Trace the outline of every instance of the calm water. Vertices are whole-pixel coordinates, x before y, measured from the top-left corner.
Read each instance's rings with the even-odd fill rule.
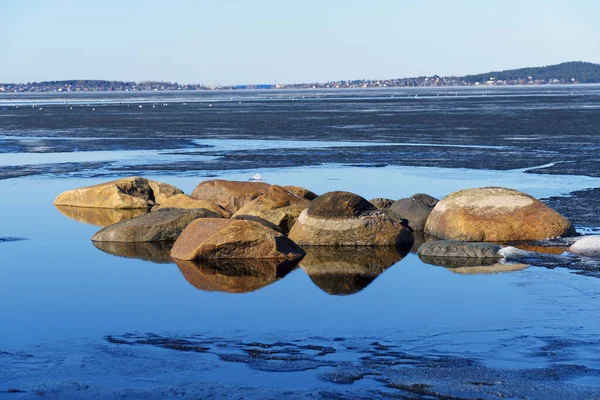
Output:
[[[173,184],[188,193],[201,181],[214,177],[244,180],[259,172],[268,183],[301,185],[319,193],[345,189],[367,197],[402,198],[421,191],[439,197],[462,188],[495,185],[517,188],[542,199],[600,186],[597,170],[569,165],[580,156],[583,163],[598,156],[600,87],[576,87],[370,91],[185,93],[168,94],[0,95],[0,157],[2,222],[0,232],[0,398],[282,398],[600,398],[600,280],[593,275],[540,263],[493,275],[477,269],[452,269],[423,263],[414,253],[400,254],[383,251],[312,252],[295,268],[278,268],[277,274],[226,276],[217,265],[196,268],[170,263],[160,248],[96,248],[89,239],[98,230],[97,215],[64,216],[51,202],[62,191],[136,173]],[[591,216],[577,225],[580,233],[600,229]],[[586,195],[574,195],[575,202],[589,201]]]

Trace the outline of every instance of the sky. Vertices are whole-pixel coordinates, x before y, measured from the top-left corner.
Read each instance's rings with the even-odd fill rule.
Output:
[[[137,81],[154,80],[212,85],[315,82],[358,79],[383,79],[427,75],[460,75],[531,66],[549,65],[567,61],[586,61],[600,63],[600,1],[592,0],[299,0],[170,0],[166,1],[148,0],[36,0],[22,1],[0,0],[0,82],[27,82],[47,80],[94,79]]]

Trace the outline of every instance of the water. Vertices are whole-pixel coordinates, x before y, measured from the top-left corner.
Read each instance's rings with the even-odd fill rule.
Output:
[[[318,193],[345,189],[367,197],[401,198],[421,191],[439,197],[459,189],[491,185],[513,187],[544,199],[600,186],[596,172],[578,168],[538,171],[571,159],[597,157],[595,133],[600,125],[589,111],[598,105],[600,88],[575,86],[566,88],[439,89],[445,102],[441,105],[435,90],[138,94],[46,95],[0,96],[3,141],[0,152],[2,223],[0,227],[0,398],[173,398],[177,397],[340,398],[584,398],[600,398],[600,336],[598,279],[544,260],[494,275],[482,270],[447,268],[423,263],[414,253],[334,252],[320,257],[355,267],[356,275],[323,274],[309,254],[297,267],[257,281],[243,276],[225,279],[212,269],[195,270],[171,263],[155,248],[126,254],[120,248],[97,249],[89,239],[100,227],[64,216],[51,203],[61,191],[136,173],[173,184],[190,193],[198,182],[214,177],[244,180],[259,172],[268,183],[301,185]],[[562,110],[571,109],[569,139],[553,140],[565,134]],[[199,106],[219,101],[229,108],[212,114]],[[600,228],[590,216],[577,225],[581,232]],[[497,122],[507,119],[514,130],[498,133]],[[153,103],[174,111],[155,117]],[[69,118],[65,101],[82,107]],[[45,105],[42,111],[21,106],[32,101]],[[126,106],[144,103],[133,115]],[[590,198],[576,193],[573,201],[584,202]],[[555,118],[542,125],[538,123],[543,116]],[[97,104],[94,116],[85,106]]]

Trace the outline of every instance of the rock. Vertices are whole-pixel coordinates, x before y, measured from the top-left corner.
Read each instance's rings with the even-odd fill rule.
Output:
[[[216,213],[225,218],[231,218],[232,213],[212,201],[195,199],[188,195],[184,194],[177,194],[165,200],[155,208],[151,209],[153,211],[164,208],[196,209],[205,209]]]
[[[302,211],[307,208],[310,203],[309,201],[294,194],[277,185],[272,185],[266,192],[240,208],[233,216],[245,215],[256,216],[272,223],[280,228],[287,233],[291,228]]]
[[[64,192],[58,195],[54,202],[56,206],[88,207],[95,208],[124,209],[147,209],[158,203],[157,197],[160,201],[165,199],[171,194],[179,194],[184,192],[172,186],[163,183],[151,181],[140,177],[129,177],[113,181],[92,186],[75,189]]]
[[[503,257],[498,253],[502,246],[490,243],[478,243],[448,240],[438,240],[436,241],[429,241],[422,244],[419,248],[417,253],[421,256],[453,258],[492,258],[499,259]]]
[[[416,231],[422,231],[431,212],[437,203],[438,200],[428,195],[419,193],[412,196],[413,197],[400,199],[392,204],[389,209],[401,217],[407,219],[410,227]]]
[[[284,277],[297,266],[298,260],[253,259],[220,259],[218,260],[203,260],[197,261],[175,260],[178,267],[185,278],[191,285],[202,291],[212,291],[232,293],[245,293],[255,291],[273,283]]]
[[[222,219],[220,215],[204,209],[194,210],[168,209],[163,209],[133,219],[108,226],[99,231],[92,237],[92,241],[99,242],[105,241],[110,242],[146,242],[169,241],[175,241],[188,224],[199,218]]]
[[[310,201],[314,200],[314,199],[319,196],[315,193],[307,189],[297,186],[283,186],[284,189],[294,194],[299,197],[303,198]]]
[[[268,191],[270,184],[259,182],[230,181],[224,180],[210,180],[201,183],[195,188],[191,195],[195,199],[212,201],[216,203],[220,206],[234,213],[247,203],[253,200],[262,194]]]
[[[385,198],[376,198],[369,200],[369,202],[379,209],[387,209],[395,202],[391,199]]]
[[[334,295],[348,295],[356,293],[364,289],[388,268],[401,260],[407,254],[407,249],[399,249],[393,246],[386,246],[370,247],[366,246],[348,247],[320,246],[305,247],[306,255],[302,260],[300,266],[309,276],[313,283],[327,293]]]
[[[118,222],[129,220],[147,213],[147,209],[116,209],[98,208],[82,207],[60,206],[56,206],[56,208],[60,213],[69,218],[79,222],[102,227],[114,224]]]
[[[576,232],[569,221],[537,199],[516,190],[496,187],[486,187],[477,189],[467,189],[452,193],[437,204],[429,216],[425,226],[425,232],[440,238],[469,241],[503,242],[508,241],[525,241],[564,236],[571,236]]]
[[[528,265],[520,263],[502,263],[498,262],[498,258],[472,258],[450,257],[436,257],[419,255],[419,258],[426,264],[444,267],[453,273],[469,275],[474,274],[492,274],[516,271],[530,267]]]
[[[268,228],[256,222],[243,220],[227,219],[201,219],[193,222],[185,229],[173,247],[171,254],[174,258],[185,260],[233,258],[239,259],[254,258],[293,259],[300,258],[304,255],[304,251],[284,235]]]
[[[286,232],[278,226],[262,218],[256,216],[248,215],[236,215],[231,218],[233,219],[251,221],[256,222],[268,228],[276,231],[283,234],[286,234]]]
[[[289,237],[300,245],[366,246],[386,246],[402,245],[408,243],[412,244],[413,240],[411,232],[399,222],[393,220],[362,197],[348,192],[330,192],[320,196],[313,200],[307,209],[303,211],[290,231]]]
[[[588,236],[585,236],[578,240],[568,248],[567,252],[574,254],[590,257],[600,257],[600,236],[596,235],[592,235]]]
[[[124,242],[92,242],[95,247],[104,252],[119,257],[137,259],[162,264],[168,264],[174,262],[170,255],[170,251],[173,245],[173,242],[132,242],[128,243]]]

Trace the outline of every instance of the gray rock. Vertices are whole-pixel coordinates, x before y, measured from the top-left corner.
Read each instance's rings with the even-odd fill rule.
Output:
[[[379,209],[388,209],[394,202],[394,200],[386,198],[376,198],[369,200],[369,202]]]
[[[419,256],[434,257],[459,258],[486,258],[497,259],[501,258],[499,251],[502,247],[498,245],[490,243],[478,243],[448,240],[440,240],[438,241],[432,241],[424,243],[419,247],[418,252]]]
[[[424,230],[425,224],[429,215],[439,200],[425,194],[420,193],[412,196],[413,197],[400,199],[392,204],[388,209],[401,218],[407,219],[410,227],[416,231],[420,231]]]
[[[125,221],[110,225],[97,232],[91,239],[95,242],[148,242],[175,241],[188,224],[199,218],[223,218],[221,215],[205,209],[188,210],[167,208]]]

